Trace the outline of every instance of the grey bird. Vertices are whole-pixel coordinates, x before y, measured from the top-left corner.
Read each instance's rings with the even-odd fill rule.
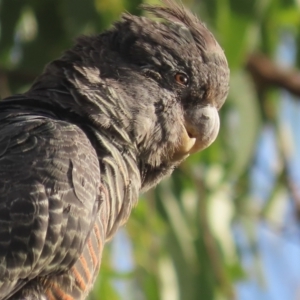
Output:
[[[204,149],[214,141],[219,131],[219,118],[218,111],[224,103],[229,87],[229,69],[222,49],[205,25],[181,5],[169,0],[164,0],[162,6],[144,6],[145,10],[158,17],[160,21],[126,14],[110,29],[98,35],[80,37],[72,48],[46,66],[44,71],[26,93],[9,97],[0,102],[0,300],[66,300],[85,299],[91,290],[100,267],[102,250],[105,243],[128,218],[133,207],[137,204],[140,191],[144,191],[155,185],[164,177],[170,174],[189,154]]]

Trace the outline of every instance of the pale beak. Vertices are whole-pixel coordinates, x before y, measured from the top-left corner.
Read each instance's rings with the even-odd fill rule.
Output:
[[[217,136],[219,131],[220,126],[220,122],[218,112],[216,108],[211,106],[206,106],[191,114],[185,118],[184,124],[182,124],[182,133],[180,142],[173,156],[173,160],[178,160],[186,158],[190,154],[200,151],[206,148],[213,143]]]

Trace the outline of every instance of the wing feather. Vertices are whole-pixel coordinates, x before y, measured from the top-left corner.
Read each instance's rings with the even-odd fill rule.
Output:
[[[0,298],[5,297],[21,287],[25,281],[40,275],[45,275],[55,272],[59,273],[71,268],[80,255],[99,210],[100,200],[99,190],[100,178],[99,164],[96,153],[88,138],[78,126],[46,115],[31,114],[18,108],[15,113],[13,109],[0,111]]]

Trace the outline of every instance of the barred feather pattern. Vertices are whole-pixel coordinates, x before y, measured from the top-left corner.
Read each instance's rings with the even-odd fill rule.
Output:
[[[132,207],[136,202],[141,184],[136,159],[131,151],[120,152],[116,142],[108,139],[107,134],[91,128],[88,135],[74,123],[59,120],[55,113],[40,107],[40,103],[22,95],[8,98],[0,103],[1,110],[0,115],[1,124],[0,135],[0,247],[0,299],[41,299],[58,300],[85,299],[92,287],[99,270],[103,246],[106,240],[110,238],[119,226],[128,219]],[[91,143],[92,138],[97,145],[98,154]]]

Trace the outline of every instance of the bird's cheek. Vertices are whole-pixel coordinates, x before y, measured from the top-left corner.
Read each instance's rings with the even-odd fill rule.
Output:
[[[185,119],[185,126],[186,130],[191,138],[195,138],[196,142],[195,143],[189,152],[190,154],[197,152],[206,148],[213,143],[217,136],[219,131],[220,125],[220,121],[218,112],[216,108],[211,106],[206,106],[195,110],[187,112]]]

